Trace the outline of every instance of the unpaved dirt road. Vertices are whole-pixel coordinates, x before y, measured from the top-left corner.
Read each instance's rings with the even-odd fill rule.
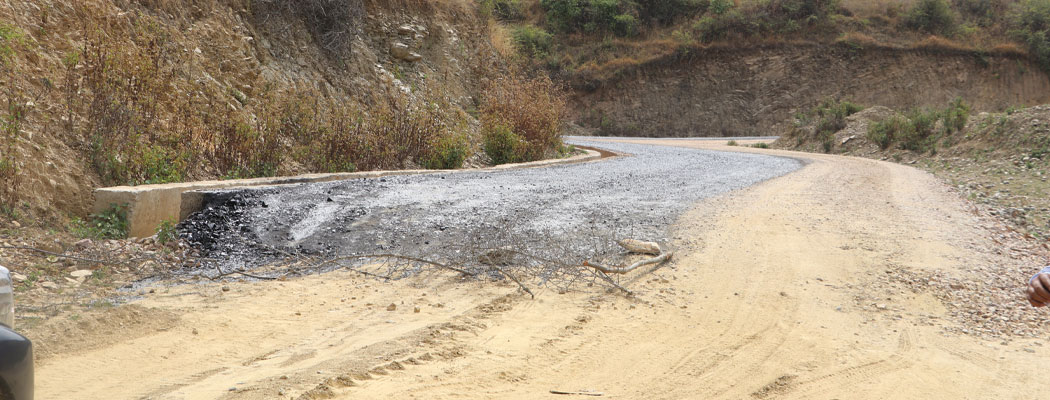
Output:
[[[880,275],[902,268],[932,275],[966,275],[969,264],[1000,261],[994,255],[972,249],[995,245],[976,225],[966,203],[930,175],[912,168],[867,159],[765,151],[806,160],[806,166],[791,174],[698,203],[675,223],[675,236],[683,237],[675,261],[661,268],[637,272],[627,284],[637,292],[633,298],[598,291],[540,292],[534,301],[511,286],[480,282],[457,282],[455,276],[429,275],[387,284],[341,272],[279,282],[230,283],[226,292],[218,285],[163,288],[135,305],[178,315],[178,322],[159,331],[138,331],[133,338],[44,360],[38,370],[39,398],[115,399],[119,398],[256,399],[287,398],[387,399],[392,398],[485,398],[556,399],[593,397],[551,394],[551,390],[595,393],[611,399],[797,398],[844,399],[1002,399],[1035,397],[1028,389],[1043,386],[1050,356],[1041,339],[987,340],[944,332],[958,324],[941,301],[924,291],[873,292],[871,283]],[[648,143],[729,149],[715,142],[644,141]]]

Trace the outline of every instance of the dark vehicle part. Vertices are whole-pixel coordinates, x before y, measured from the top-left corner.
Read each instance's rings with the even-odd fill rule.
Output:
[[[0,265],[0,400],[32,400],[34,395],[34,375],[32,345],[31,341],[23,336],[13,331],[14,312],[13,287],[8,270]]]

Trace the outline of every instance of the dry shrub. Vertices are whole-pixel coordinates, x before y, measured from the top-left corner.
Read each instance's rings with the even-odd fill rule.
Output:
[[[186,143],[178,137],[166,134],[160,123],[161,104],[170,101],[174,92],[171,82],[174,73],[171,42],[150,18],[141,16],[134,21],[129,44],[109,37],[100,30],[93,30],[83,50],[84,64],[83,86],[88,92],[84,117],[86,121],[85,136],[90,139],[92,163],[104,182],[114,184],[162,183],[181,180],[186,165],[179,148]]]
[[[1024,57],[1028,54],[1021,46],[1015,43],[1001,43],[991,48],[990,52],[994,54],[1003,56]]]
[[[21,135],[21,131],[25,116],[25,104],[8,97],[7,115],[0,116],[0,214],[12,215],[18,199],[18,194],[21,178],[20,170],[16,156],[16,147]]]
[[[288,16],[296,16],[309,31],[313,37],[315,42],[325,49],[336,54],[344,54],[348,52],[352,38],[357,34],[366,14],[364,1],[360,0],[251,0],[252,13],[257,22],[281,33],[288,29]]]
[[[276,95],[269,108],[260,113],[262,117],[251,140],[274,146],[281,142],[292,143],[292,154],[311,171],[328,172],[347,172],[361,170],[404,168],[413,164],[443,168],[459,168],[468,150],[451,128],[454,117],[444,112],[449,108],[440,106],[434,101],[416,101],[399,92],[390,94],[388,101],[369,107],[325,101],[315,92]],[[257,159],[263,162],[272,162],[267,156],[272,152],[277,157],[282,151],[281,147],[268,147]]]
[[[514,150],[516,161],[530,161],[542,159],[561,146],[560,133],[565,116],[566,99],[562,89],[545,76],[527,78],[515,72],[488,82],[482,96],[481,118],[483,135],[488,139],[506,127],[522,141]]]
[[[504,58],[511,59],[517,54],[514,41],[511,33],[505,25],[494,23],[489,25],[488,30],[489,41],[498,54]]]
[[[836,43],[854,48],[864,49],[865,48],[874,48],[880,46],[880,44],[877,40],[866,34],[857,32],[848,32],[836,40]]]
[[[277,132],[267,129],[258,129],[259,123],[254,127],[242,120],[234,119],[226,119],[215,132],[214,144],[212,156],[216,167],[222,172],[225,178],[241,178],[267,176],[275,175],[281,162],[282,149]]]
[[[951,53],[960,53],[971,52],[975,49],[959,43],[939,36],[931,35],[921,41],[913,44],[912,48],[925,51]]]
[[[315,91],[280,91],[268,82],[250,82],[261,89],[250,98],[232,88],[204,83],[176,88],[178,74],[187,69],[173,47],[172,33],[148,15],[134,14],[121,29],[90,28],[82,49],[67,56],[63,92],[71,131],[86,140],[94,168],[105,184],[136,184],[180,181],[189,178],[244,178],[303,172],[339,172],[372,169],[423,166],[435,168],[459,168],[471,149],[464,135],[452,132],[459,127],[448,103],[425,94],[410,96],[400,92],[375,94],[372,98],[389,99],[377,105],[365,107],[337,102]],[[352,13],[358,1],[316,0],[303,5],[310,13],[335,9]],[[291,1],[261,1],[266,4],[290,7]],[[163,0],[149,3],[163,7]]]

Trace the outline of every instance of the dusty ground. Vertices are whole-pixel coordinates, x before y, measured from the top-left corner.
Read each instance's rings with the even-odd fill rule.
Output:
[[[1023,276],[1047,258],[1036,250],[1020,254],[958,195],[932,176],[914,168],[871,160],[735,147],[739,151],[762,151],[799,157],[810,162],[800,171],[699,204],[680,220],[676,229],[686,238],[673,264],[638,274],[627,284],[638,292],[634,298],[598,292],[539,293],[535,301],[509,287],[480,282],[459,283],[449,276],[428,276],[387,284],[342,272],[278,282],[246,283],[158,288],[134,306],[143,308],[133,338],[94,348],[89,345],[112,334],[101,328],[74,340],[85,343],[84,349],[41,359],[37,375],[39,398],[296,398],[566,398],[550,390],[599,392],[606,398],[1026,398],[1025,388],[1039,385],[1047,368],[1046,311],[1025,308],[1019,298]],[[997,334],[974,332],[965,312],[987,306],[962,299],[997,301],[988,318],[1015,329]],[[668,144],[725,148],[720,142],[673,142]],[[1017,278],[1004,283],[987,278],[989,274]],[[146,330],[154,313],[160,322],[153,331]],[[1001,297],[1016,285],[1017,297]]]

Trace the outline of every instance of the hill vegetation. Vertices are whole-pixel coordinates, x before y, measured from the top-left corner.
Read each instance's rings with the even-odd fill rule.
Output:
[[[537,65],[565,78],[577,88],[594,89],[638,67],[666,62],[712,46],[736,48],[802,41],[836,44],[861,49],[867,47],[920,48],[950,52],[965,51],[977,54],[997,53],[1029,55],[1050,72],[1050,45],[1047,41],[1050,17],[1050,0],[924,0],[906,1],[773,0],[759,1],[737,0],[485,0],[495,17],[513,27],[515,44]]]

